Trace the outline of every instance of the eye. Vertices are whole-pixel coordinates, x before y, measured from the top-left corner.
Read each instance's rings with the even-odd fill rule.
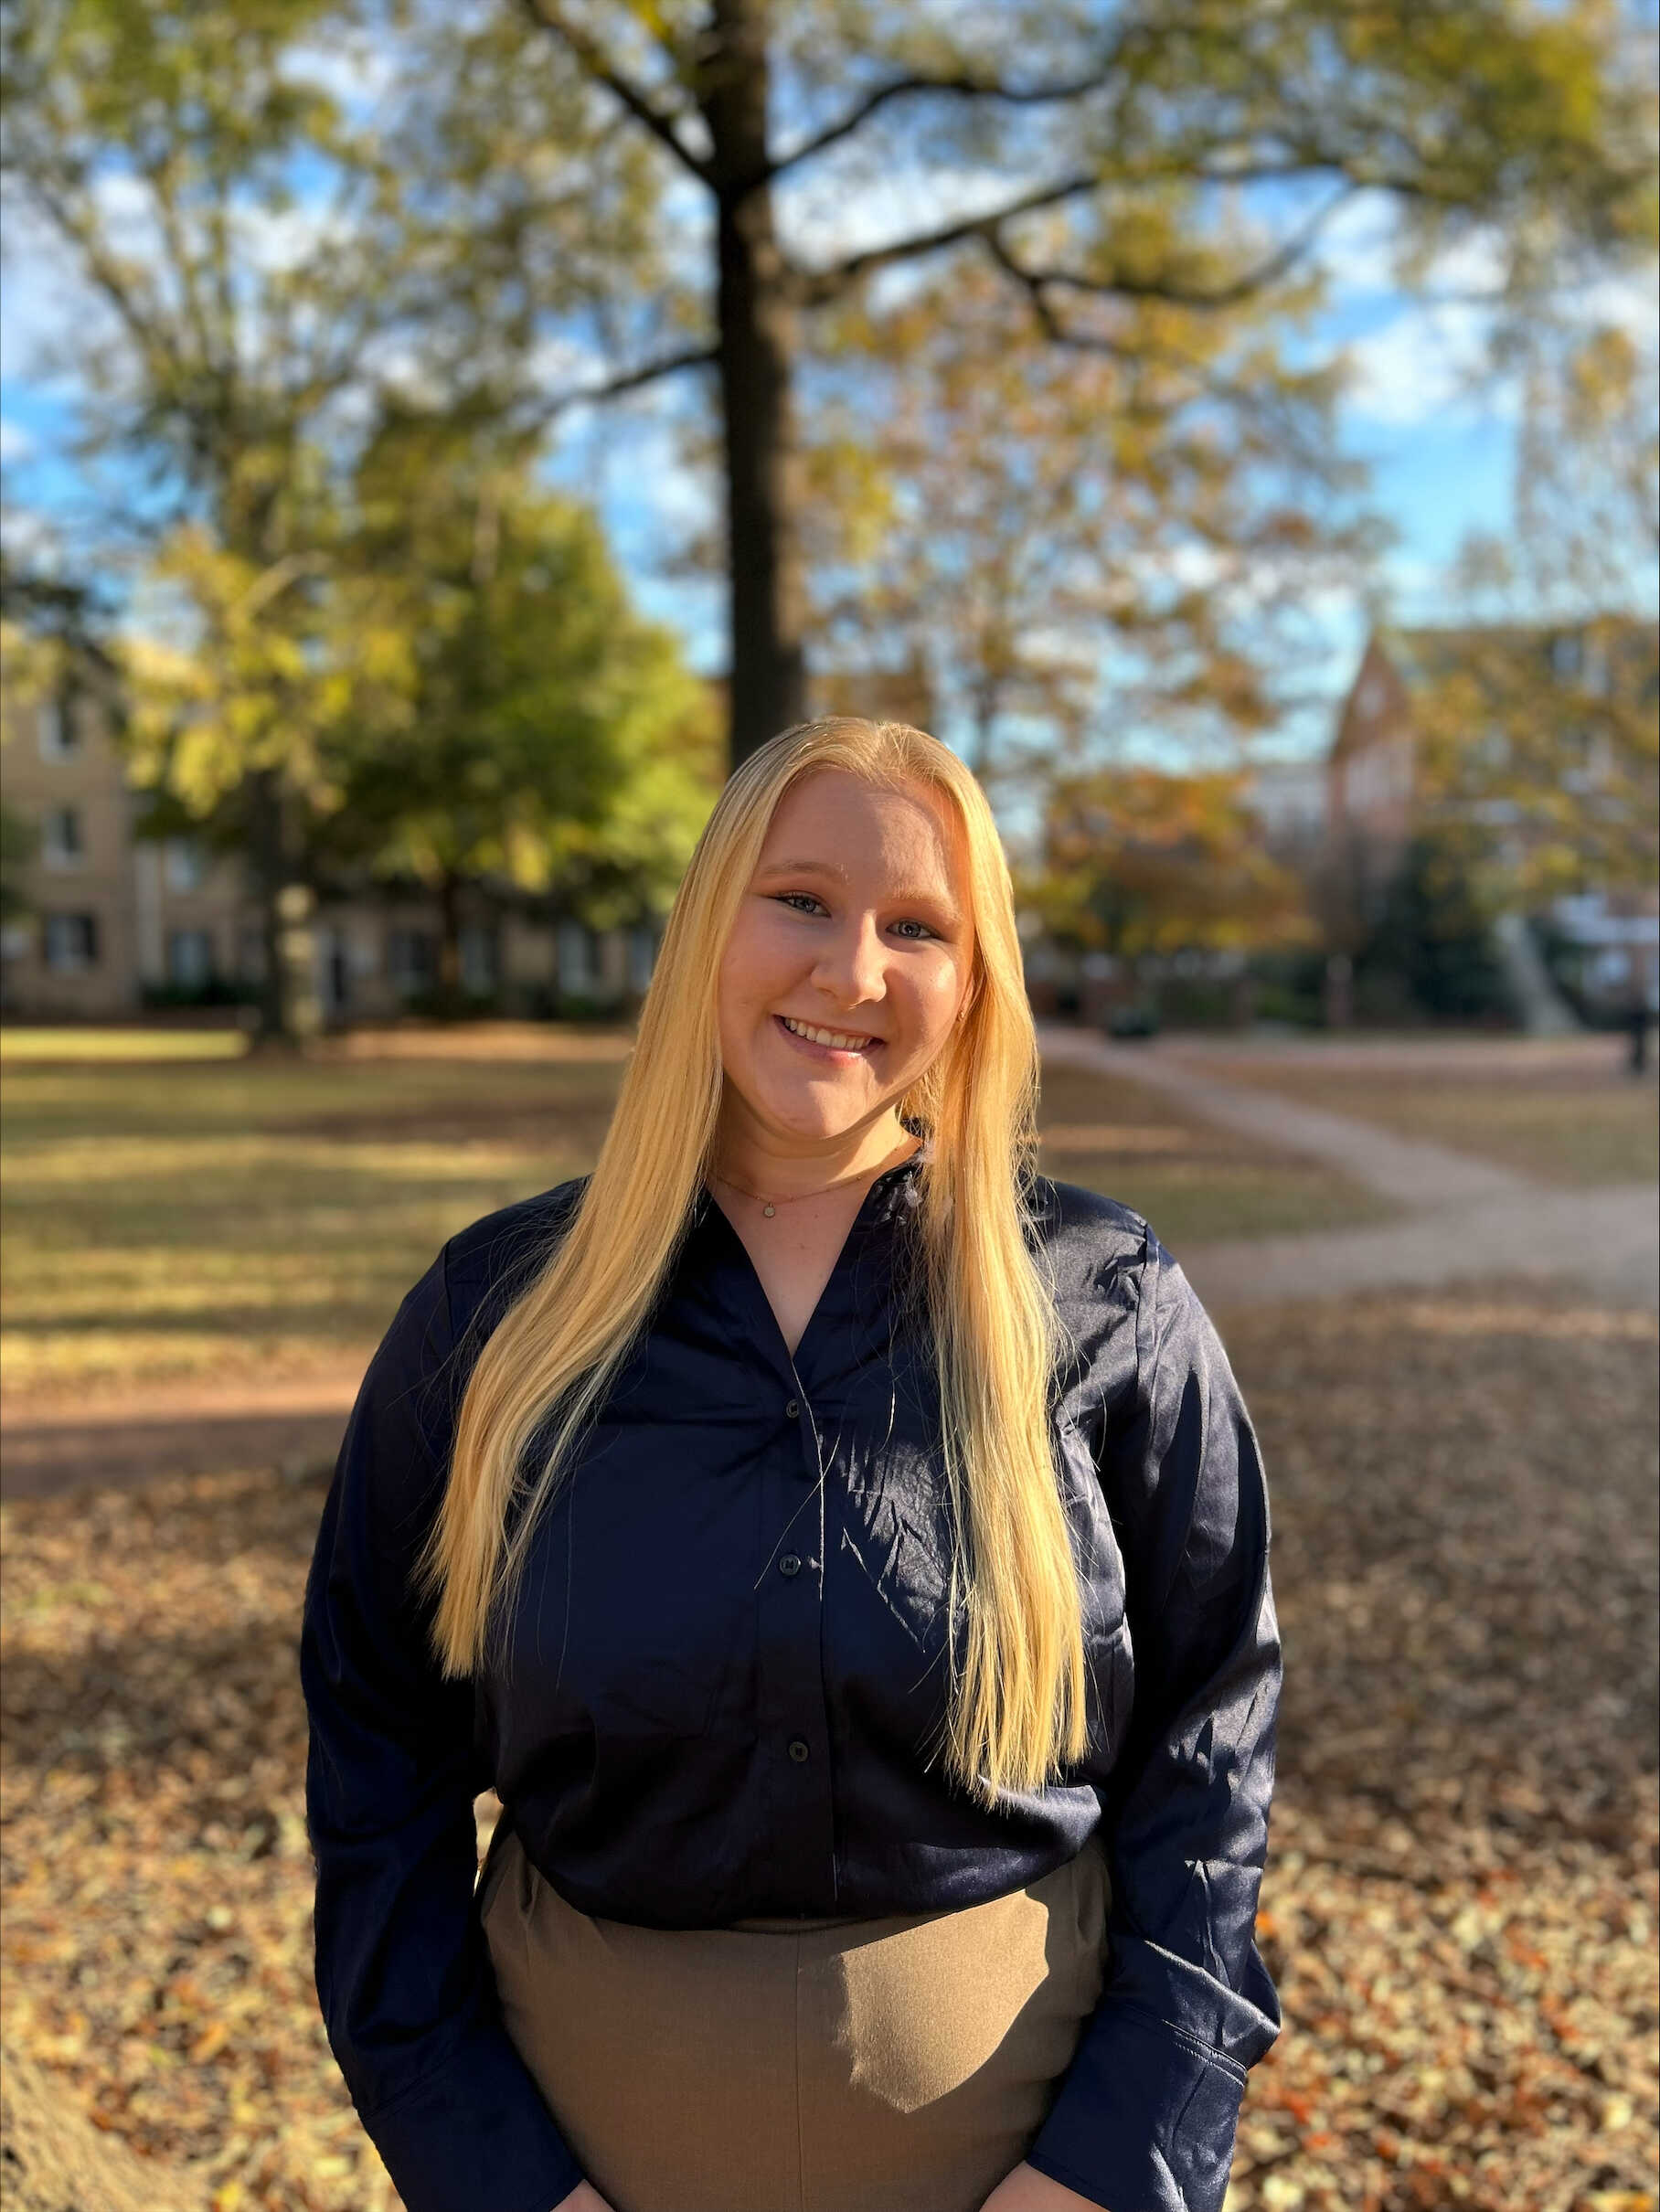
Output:
[[[776,895],[778,901],[791,907],[793,910],[800,911],[803,910],[803,907],[796,905],[795,901],[804,901],[806,907],[818,907],[823,904],[811,894],[797,891]]]
[[[936,937],[938,933],[927,925],[911,917],[895,925],[897,930],[907,930],[914,928],[921,931],[921,938],[911,939],[910,941],[920,941],[927,938]]]

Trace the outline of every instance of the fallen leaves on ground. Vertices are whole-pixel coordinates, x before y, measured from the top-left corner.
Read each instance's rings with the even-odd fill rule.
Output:
[[[1580,1292],[1544,1301],[1536,1287],[1485,1287],[1450,1296],[1378,1296],[1223,1319],[1270,1466],[1275,1582],[1288,1669],[1260,1940],[1279,1986],[1287,2026],[1273,2054],[1250,2078],[1229,2212],[1653,2212],[1656,2202],[1655,1326],[1653,1315],[1600,1310]]]
[[[1280,2045],[1250,2079],[1229,2212],[1655,2212],[1655,1353],[1653,1321],[1500,1285],[1451,1297],[1381,1296],[1222,1318],[1271,1466],[1276,1583],[1289,1670],[1261,1936],[1287,2016]],[[298,1613],[321,1484],[239,1471],[5,1507],[4,1957],[6,2028],[101,2126],[144,2155],[181,2164],[218,2212],[390,2212],[397,2200],[353,2114],[325,2044],[311,1979],[310,1875],[302,1810],[304,1723],[293,1662]]]

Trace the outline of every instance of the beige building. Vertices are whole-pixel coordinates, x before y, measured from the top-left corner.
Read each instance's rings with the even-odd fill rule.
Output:
[[[151,1007],[250,1000],[264,969],[263,927],[237,856],[215,856],[191,837],[157,840],[137,835],[144,797],[130,788],[112,735],[112,701],[89,684],[69,699],[5,697],[0,769],[6,808],[34,827],[37,847],[22,880],[29,912],[0,932],[0,1010],[17,1018],[118,1019]],[[483,1005],[534,1015],[622,1007],[644,992],[655,956],[657,931],[648,928],[599,931],[478,888],[467,895],[461,934],[462,987]],[[326,1016],[334,1022],[395,1017],[436,984],[441,932],[431,900],[388,892],[321,902],[314,930],[317,993]]]

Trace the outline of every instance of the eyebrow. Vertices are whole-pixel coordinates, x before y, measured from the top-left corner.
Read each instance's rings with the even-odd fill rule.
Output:
[[[804,858],[782,858],[770,863],[764,863],[759,872],[770,875],[779,873],[814,873],[833,877],[844,883],[847,880],[846,870],[838,865],[825,861]]]
[[[763,877],[789,874],[798,875],[810,874],[828,877],[845,885],[847,880],[846,871],[837,864],[817,859],[786,857],[764,865],[756,872]],[[916,889],[905,889],[894,895],[893,904],[931,907],[950,917],[953,922],[961,922],[963,918],[957,904],[949,895]]]

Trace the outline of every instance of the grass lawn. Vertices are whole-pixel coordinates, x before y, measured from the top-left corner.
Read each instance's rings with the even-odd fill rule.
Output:
[[[5,1119],[4,1361],[9,1393],[121,1389],[136,1382],[271,1379],[367,1352],[443,1239],[480,1215],[589,1167],[614,1100],[617,1064],[250,1060],[113,1067],[9,1066],[0,1087]]]
[[[1653,2212],[1655,2126],[1655,1320],[1501,1285],[1449,1297],[1378,1296],[1222,1317],[1269,1464],[1286,1684],[1261,1939],[1280,1989],[1286,2031],[1249,2087],[1229,2212]],[[311,1868],[302,1818],[305,1721],[293,1657],[322,1483],[230,1470],[0,1506],[4,1824],[0,1825],[0,2023],[75,2105],[148,2156],[189,2164],[191,2189],[156,2186],[154,2203],[252,2212],[391,2212],[393,2195],[328,2054],[311,1980]]]
[[[4,1115],[4,1376],[14,1398],[118,1394],[136,1384],[271,1382],[367,1356],[401,1297],[446,1238],[481,1215],[590,1167],[614,1101],[625,1038],[588,1036],[567,1041],[570,1058],[521,1058],[538,1039],[461,1035],[452,1058],[368,1058],[341,1050],[315,1058],[59,1059],[8,1055],[0,1081]],[[1171,1245],[1377,1218],[1378,1205],[1330,1172],[1275,1155],[1180,1117],[1168,1102],[1123,1081],[1058,1067],[1044,1080],[1045,1172],[1105,1190],[1144,1213]]]
[[[1141,1212],[1178,1257],[1186,1246],[1215,1240],[1311,1231],[1376,1222],[1391,1217],[1389,1205],[1334,1170],[1288,1153],[1276,1153],[1187,1114],[1168,1096],[1116,1077],[1059,1062],[1043,1071],[1040,1117],[1045,1138],[1040,1164],[1047,1175],[1103,1192]]]
[[[1324,1070],[1311,1054],[1274,1064],[1264,1059],[1207,1059],[1207,1072],[1282,1093],[1301,1103],[1375,1122],[1408,1137],[1431,1141],[1495,1162],[1557,1186],[1653,1182],[1660,1173],[1660,1110],[1655,1078],[1634,1081],[1619,1065],[1620,1040],[1611,1039],[1605,1066],[1579,1058],[1523,1068],[1495,1065],[1489,1076],[1465,1067],[1443,1074],[1387,1066]]]

